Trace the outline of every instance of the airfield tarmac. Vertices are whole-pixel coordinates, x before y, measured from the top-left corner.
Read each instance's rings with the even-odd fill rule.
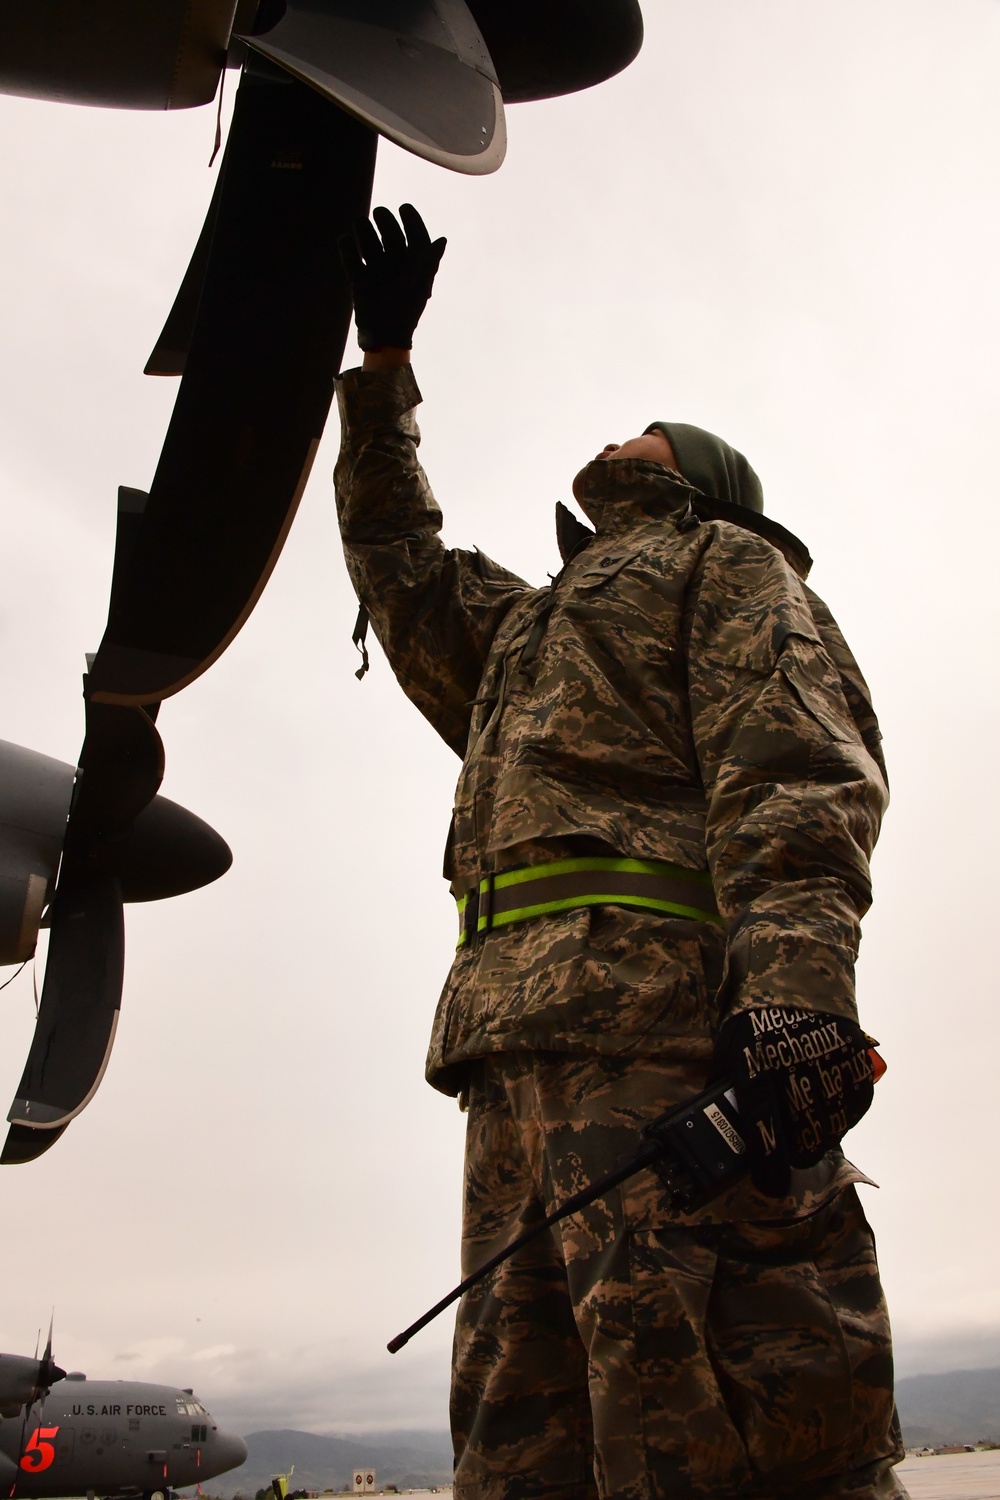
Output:
[[[918,1458],[909,1456],[899,1465],[897,1471],[913,1500],[1000,1500],[1000,1450]],[[446,1500],[453,1495],[451,1487],[429,1490],[402,1490],[405,1495],[427,1495],[434,1493]]]
[[[907,1457],[897,1469],[913,1500],[1000,1500],[1000,1450],[926,1457],[922,1458]],[[445,1500],[453,1494],[450,1487],[435,1492]],[[429,1494],[429,1491],[403,1491],[410,1494]]]
[[[913,1500],[1000,1500],[1000,1449],[980,1452],[922,1457],[908,1457],[898,1466],[897,1471]]]

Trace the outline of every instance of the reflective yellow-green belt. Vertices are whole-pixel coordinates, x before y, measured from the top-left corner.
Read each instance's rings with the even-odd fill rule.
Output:
[[[457,898],[460,933],[457,947],[469,945],[492,930],[523,921],[584,906],[611,904],[694,920],[706,920],[721,924],[709,874],[664,862],[612,857],[587,856],[567,858],[485,876],[474,889]]]

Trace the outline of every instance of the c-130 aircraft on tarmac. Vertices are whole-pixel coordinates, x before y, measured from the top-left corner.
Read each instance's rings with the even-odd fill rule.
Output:
[[[51,1335],[42,1359],[0,1354],[0,1486],[12,1500],[47,1500],[51,1497],[98,1496],[169,1500],[171,1487],[196,1484],[237,1467],[246,1460],[247,1446],[241,1437],[223,1432],[191,1390],[135,1381],[91,1381],[79,1372],[64,1373],[51,1359]]]

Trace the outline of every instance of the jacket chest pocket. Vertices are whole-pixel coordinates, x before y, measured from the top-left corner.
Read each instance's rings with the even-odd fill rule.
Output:
[[[577,592],[590,593],[603,587],[611,580],[617,578],[626,567],[638,557],[639,549],[627,550],[611,550],[597,554],[573,580],[573,587]]]
[[[566,596],[564,614],[569,627],[604,645],[605,651],[637,682],[645,672],[655,674],[645,682],[645,689],[658,690],[666,686],[659,675],[681,660],[681,616],[684,594],[672,572],[634,547],[597,553],[573,584],[572,593]]]

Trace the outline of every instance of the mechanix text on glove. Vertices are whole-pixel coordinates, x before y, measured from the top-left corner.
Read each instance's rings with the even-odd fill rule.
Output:
[[[753,1180],[761,1190],[779,1197],[788,1191],[791,1167],[814,1166],[860,1119],[872,1103],[874,1075],[871,1041],[855,1022],[835,1015],[770,1006],[740,1012],[725,1021],[716,1045],[714,1073],[731,1079],[753,1164]]]

